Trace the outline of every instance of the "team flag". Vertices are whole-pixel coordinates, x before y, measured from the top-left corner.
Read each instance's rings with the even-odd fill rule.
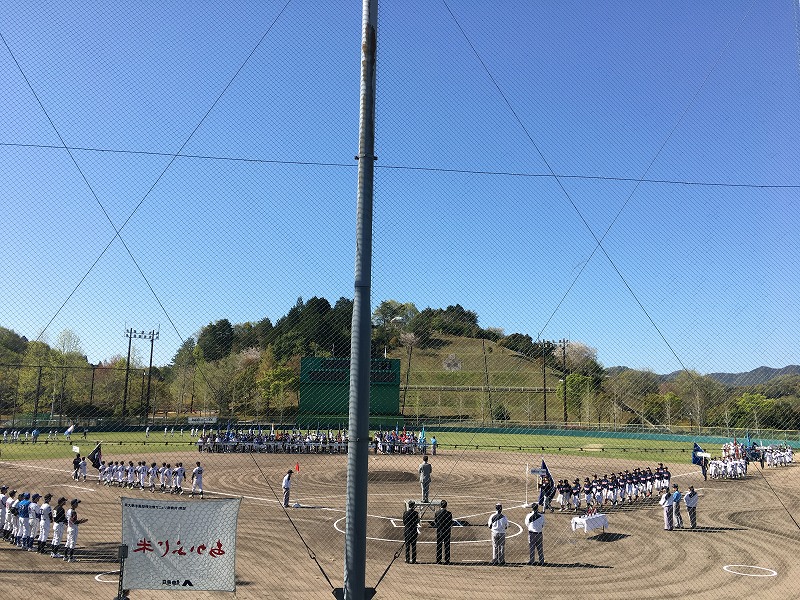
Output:
[[[95,469],[99,469],[101,462],[102,458],[101,451],[101,445],[102,444],[98,443],[95,449],[89,454],[87,458]]]
[[[541,465],[541,469],[544,473],[545,476],[552,482],[554,481],[544,460],[543,458]]]
[[[701,465],[703,464],[703,457],[698,454],[704,452],[702,448],[695,442],[693,447],[692,456],[692,461],[691,459],[692,464]]]
[[[72,424],[65,430],[64,435],[67,436],[74,432],[75,428],[75,426],[76,425]]]

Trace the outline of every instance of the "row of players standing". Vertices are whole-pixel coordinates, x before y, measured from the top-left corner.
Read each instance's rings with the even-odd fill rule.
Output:
[[[111,462],[101,461],[98,482],[108,486],[116,486],[134,489],[148,489],[153,493],[158,482],[160,492],[180,495],[184,494],[183,484],[186,477],[186,470],[180,461],[174,467],[169,463],[164,462],[160,467],[154,461],[149,467],[145,461],[139,461],[135,466],[132,460],[126,465],[124,461],[115,461]],[[198,460],[191,473],[191,486],[190,498],[196,493],[203,499],[203,485],[202,481],[204,469]]]
[[[74,551],[77,542],[79,526],[88,520],[84,518],[79,518],[77,510],[80,499],[71,499],[69,509],[65,508],[67,501],[65,497],[59,498],[55,507],[49,505],[53,494],[47,493],[43,497],[37,493],[24,492],[19,494],[13,489],[9,491],[8,486],[4,485],[0,487],[0,521],[3,527],[2,539],[25,551],[34,551],[32,542],[37,541],[36,552],[44,554],[52,524],[51,557],[61,558],[66,562],[75,562]],[[66,529],[66,540],[63,554],[60,553],[61,542]]]
[[[542,479],[539,502],[544,508],[553,511],[552,503],[553,499],[559,504],[561,511],[572,509],[577,513],[580,509],[583,501],[587,507],[594,506],[613,505],[636,502],[641,499],[649,498],[670,486],[671,472],[660,462],[654,472],[651,467],[639,468],[600,477],[596,473],[591,480],[586,476],[582,483],[578,477],[571,484],[568,479],[561,480],[555,485],[546,475]]]

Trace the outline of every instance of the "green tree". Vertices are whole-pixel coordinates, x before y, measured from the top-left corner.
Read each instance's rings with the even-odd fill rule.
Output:
[[[201,355],[204,361],[213,362],[228,356],[233,348],[234,332],[232,325],[228,319],[222,319],[216,322],[211,323],[202,329],[198,337],[195,353]]]

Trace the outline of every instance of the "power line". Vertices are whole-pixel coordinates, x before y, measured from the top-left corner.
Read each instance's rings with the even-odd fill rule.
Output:
[[[537,173],[480,169],[472,169],[446,168],[430,166],[402,165],[376,165],[376,169],[416,171],[424,172],[525,178],[589,180],[626,183],[645,183],[659,185],[755,189],[782,189],[793,190],[800,189],[800,184],[776,184],[745,182],[735,182],[639,178],[608,175],[593,175],[561,173]],[[78,151],[178,158],[213,161],[298,166],[329,167],[355,169],[356,165],[349,163],[284,159],[272,159],[253,157],[225,156],[196,154],[176,154],[170,152],[73,146],[68,147],[43,144],[0,142],[0,147],[46,149]]]

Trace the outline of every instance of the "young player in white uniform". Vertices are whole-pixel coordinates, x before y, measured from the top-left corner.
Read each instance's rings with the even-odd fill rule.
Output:
[[[131,460],[125,468],[126,480],[125,487],[133,489],[136,478],[136,471],[133,462]]]
[[[48,493],[43,498],[44,502],[40,508],[40,526],[37,541],[37,552],[44,553],[47,541],[50,531],[52,516],[52,508],[49,501],[52,499],[52,494]]]
[[[174,493],[182,495],[183,493],[182,485],[185,478],[185,470],[180,461],[176,466],[174,473]]]
[[[78,518],[77,511],[77,506],[81,501],[74,498],[71,502],[71,508],[66,512],[67,524],[67,535],[66,539],[64,561],[67,562],[75,562],[74,554],[74,550],[77,542],[79,525],[86,522],[87,518]]]
[[[5,532],[6,512],[6,503],[8,499],[7,490],[8,492],[8,486],[4,485],[0,487],[0,529],[2,532],[0,535],[4,540],[6,536]]]
[[[38,502],[42,495],[35,493],[31,499],[31,503],[29,507],[29,514],[28,518],[29,522],[29,537],[26,549],[28,551],[33,551],[33,540],[38,538],[41,515],[41,508]]]
[[[170,464],[167,464],[164,470],[163,475],[163,480],[162,493],[166,493],[171,492],[172,486],[172,480],[173,472]]]
[[[158,470],[157,463],[153,462],[147,472],[148,474],[148,480],[147,486],[153,494],[155,490],[155,483],[158,477]]]
[[[199,491],[200,497],[202,500],[203,496],[203,486],[202,479],[204,470],[203,469],[199,460],[192,472],[192,486],[191,490],[190,497],[193,497],[196,491]]]
[[[52,547],[51,557],[56,558],[62,558],[65,556],[58,553],[60,547],[64,529],[66,525],[66,518],[64,506],[67,500],[64,496],[58,499],[53,518],[54,523],[52,541],[51,543]]]

